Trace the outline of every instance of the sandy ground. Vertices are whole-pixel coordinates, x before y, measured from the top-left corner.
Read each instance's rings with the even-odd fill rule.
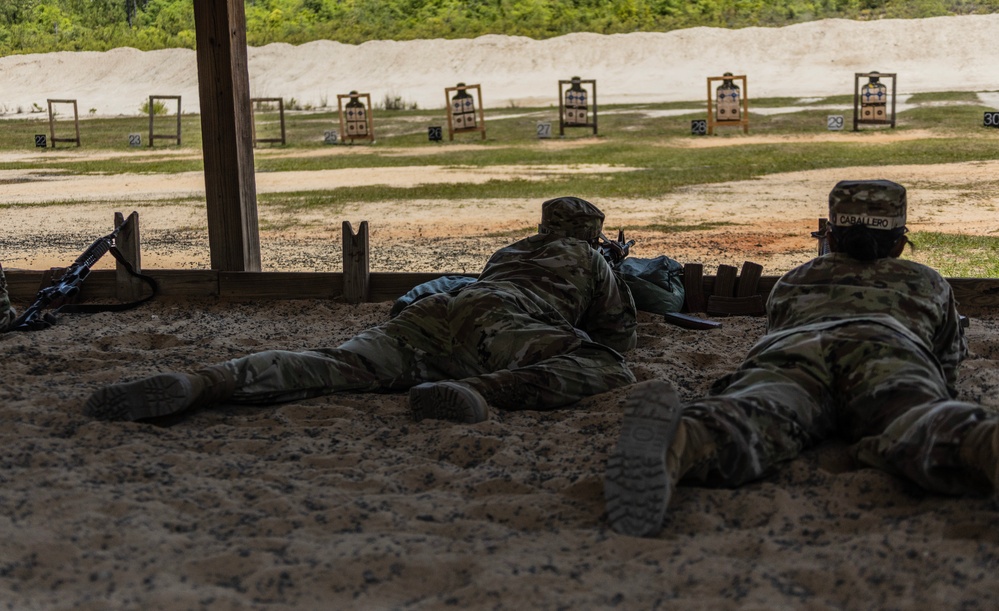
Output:
[[[130,312],[64,316],[56,327],[31,334],[0,334],[0,467],[0,607],[15,609],[559,609],[995,609],[999,600],[997,506],[986,499],[933,497],[889,475],[854,465],[835,439],[807,452],[770,477],[737,490],[680,487],[660,537],[641,541],[609,532],[603,513],[602,475],[608,451],[617,438],[625,389],[590,398],[571,408],[549,412],[496,412],[476,426],[410,420],[404,395],[344,394],[264,408],[225,406],[166,425],[94,423],[81,415],[83,400],[98,386],[161,371],[193,369],[259,350],[337,345],[359,330],[387,319],[390,303],[346,305],[328,301],[228,302],[157,300]],[[996,162],[800,172],[686,189],[655,201],[599,200],[611,230],[620,226],[738,223],[676,234],[635,231],[635,256],[666,255],[710,265],[756,260],[772,275],[808,259],[816,249],[810,237],[832,184],[843,178],[891,178],[910,187],[910,227],[996,235]],[[699,93],[706,71],[760,70],[793,56],[794,92],[830,95],[851,87],[853,70],[909,68],[904,86],[959,90],[953,81],[933,80],[946,64],[976,90],[986,89],[963,42],[986,56],[997,48],[981,33],[996,25],[996,15],[979,18],[853,24],[832,21],[773,30],[685,31],[671,36],[690,47],[674,56],[631,48],[631,40],[660,40],[654,35],[597,38],[580,34],[547,44],[586,41],[595,49],[579,61],[617,61],[608,49],[620,46],[632,61],[617,65],[622,89],[661,96],[623,73],[682,65]],[[197,177],[141,176],[123,190],[101,179],[3,169],[0,179],[0,260],[5,266],[39,269],[68,263],[97,236],[109,231],[113,211],[140,211],[144,268],[208,268],[204,198]],[[266,206],[260,210],[264,269],[338,271],[342,220],[371,222],[372,271],[478,271],[491,251],[532,230],[541,202],[471,200],[443,208],[440,202],[373,203],[293,220]],[[689,332],[642,313],[638,347],[626,356],[638,379],[669,379],[690,400],[733,367],[764,329],[762,318],[728,317],[717,330]],[[0,113],[24,61],[46,75],[50,61],[75,74],[68,87],[104,82],[135,108],[148,91],[114,79],[136,76],[107,60],[136,53],[121,49],[101,59],[65,55],[0,58]],[[999,410],[999,317],[976,311],[969,330],[972,354],[961,371],[960,396]],[[298,190],[307,182],[412,180],[412,168],[373,173],[258,176],[259,189]],[[323,71],[355,50],[328,45],[342,53],[315,53],[301,71],[279,61],[287,78]],[[734,40],[744,62],[710,61],[730,45],[693,44],[699,34]],[[531,59],[546,91],[565,71],[548,68],[539,48],[513,41],[536,54]],[[460,168],[420,169],[420,180],[471,180]],[[370,43],[360,48],[394,49],[401,67],[413,48],[401,43]],[[436,95],[465,69],[425,78]],[[183,62],[159,62],[185,79],[194,72]],[[775,59],[762,56],[797,40],[798,50]],[[505,69],[479,58],[479,72],[503,76]],[[555,169],[561,172],[628,171],[598,166]],[[497,167],[493,178],[516,177],[524,171]],[[76,79],[83,65],[109,69]],[[0,157],[8,163],[35,154],[14,152]],[[838,63],[834,76],[812,67]],[[429,40],[427,46],[448,50],[451,43]],[[79,200],[56,208],[37,202]],[[258,57],[288,50],[271,45]],[[409,80],[395,89],[409,97]]]
[[[359,329],[387,318],[389,303],[346,306],[324,301],[248,303],[174,303],[159,301],[123,314],[67,315],[49,331],[0,336],[5,365],[1,390],[0,597],[10,609],[237,609],[538,608],[709,609],[994,609],[999,591],[999,547],[995,506],[985,499],[930,496],[894,477],[852,464],[841,442],[829,442],[795,459],[773,476],[738,490],[680,487],[661,536],[643,541],[611,533],[603,516],[602,477],[607,453],[618,435],[624,389],[590,398],[571,408],[549,412],[494,412],[489,421],[471,426],[409,419],[405,396],[343,394],[266,408],[226,407],[198,413],[171,426],[98,423],[80,415],[87,394],[103,384],[162,371],[185,370],[267,348],[299,348],[338,344]],[[689,399],[705,391],[711,380],[732,368],[764,328],[760,318],[729,318],[713,331],[686,331],[642,314],[638,348],[627,356],[639,379],[667,378]],[[973,355],[962,370],[961,396],[999,408],[999,318],[973,318],[970,333]]]

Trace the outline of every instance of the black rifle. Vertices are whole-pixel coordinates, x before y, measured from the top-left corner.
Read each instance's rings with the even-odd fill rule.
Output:
[[[612,268],[617,268],[624,259],[629,255],[631,246],[635,244],[635,240],[625,241],[624,231],[619,229],[618,240],[610,240],[601,232],[598,238],[598,250]]]
[[[621,263],[630,253],[630,248],[637,242],[633,240],[625,241],[624,231],[619,229],[618,240],[610,240],[601,232],[599,236],[598,250],[612,268],[617,270]],[[709,329],[721,327],[721,323],[700,318],[677,312],[672,312],[663,314],[665,322],[688,329]]]
[[[116,238],[126,223],[115,227],[113,232],[94,241],[66,270],[61,276],[50,285],[39,290],[33,302],[10,326],[6,331],[28,331],[46,329],[57,321],[55,315],[61,311],[90,311],[125,310],[150,300],[157,293],[158,287],[155,280],[143,274],[137,273],[116,248]],[[109,251],[123,264],[129,273],[141,279],[151,287],[153,293],[137,302],[107,306],[94,306],[87,308],[76,306],[71,309],[67,306],[68,302],[78,295],[83,282],[89,275],[93,266]],[[52,313],[45,311],[51,308],[57,308]]]

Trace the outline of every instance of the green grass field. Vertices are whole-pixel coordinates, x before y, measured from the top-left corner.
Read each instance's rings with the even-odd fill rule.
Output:
[[[593,198],[657,198],[683,187],[758,177],[770,174],[813,169],[896,164],[935,164],[999,159],[999,130],[983,127],[983,113],[992,109],[982,105],[975,93],[941,92],[912,95],[910,107],[897,114],[896,139],[875,138],[885,127],[864,126],[853,138],[829,142],[826,118],[832,114],[843,114],[848,134],[852,124],[852,96],[839,96],[803,102],[783,97],[750,101],[750,138],[742,141],[741,130],[720,127],[714,136],[701,136],[734,146],[692,147],[679,145],[691,139],[691,120],[704,118],[704,102],[600,106],[599,135],[594,138],[589,128],[569,128],[564,139],[558,138],[558,107],[490,109],[486,113],[487,138],[482,141],[477,133],[456,135],[455,143],[467,144],[459,149],[448,145],[445,110],[373,110],[376,142],[351,145],[323,143],[323,132],[340,127],[336,111],[286,111],[287,145],[264,144],[255,150],[257,172],[305,171],[345,168],[414,166],[486,166],[611,164],[631,168],[635,171],[551,177],[543,181],[499,180],[478,184],[436,184],[405,188],[372,186],[260,195],[260,204],[294,210],[390,199],[543,198],[565,187]],[[48,118],[4,120],[0,136],[0,152],[21,152],[29,160],[0,161],[0,170],[28,169],[72,173],[169,173],[201,170],[201,125],[197,115],[182,115],[183,147],[158,144],[154,147],[129,148],[127,134],[139,133],[147,144],[149,119],[137,113],[134,117],[80,119],[82,149],[60,143],[58,150],[106,151],[115,155],[47,155],[53,149],[34,149],[34,134],[48,133]],[[999,236],[957,236],[925,232],[912,236],[919,245],[917,258],[933,264],[948,276],[999,277],[996,255]],[[279,134],[277,112],[256,113],[258,137],[269,138]],[[540,142],[535,133],[538,121],[551,121],[556,143]],[[331,146],[353,146],[358,154],[304,155]],[[444,142],[428,142],[427,126],[444,125]],[[157,134],[174,128],[176,116],[157,117]],[[72,135],[72,122],[58,116],[57,136]],[[798,109],[792,112],[758,114],[754,109]],[[663,117],[662,110],[682,113]]]

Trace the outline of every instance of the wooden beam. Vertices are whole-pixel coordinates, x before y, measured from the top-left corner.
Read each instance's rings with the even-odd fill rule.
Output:
[[[211,270],[143,270],[158,282],[160,289],[159,298],[187,299],[208,298],[243,299],[343,299],[344,274],[332,272],[282,272],[228,273]],[[999,306],[999,278],[948,278],[962,314],[974,316],[991,313]],[[417,272],[370,273],[369,302],[394,301],[417,285],[452,273]],[[47,274],[52,274],[49,270],[4,269],[10,298],[18,306],[29,304],[35,297]],[[94,270],[82,286],[81,300],[115,300],[117,293],[117,275],[115,270]],[[757,295],[765,302],[779,276],[762,276],[757,287]],[[702,292],[709,295],[714,291],[716,276],[702,276]]]
[[[252,143],[252,110],[250,102],[244,0],[194,0],[197,54],[210,252],[212,269],[222,271],[260,271],[261,267]]]

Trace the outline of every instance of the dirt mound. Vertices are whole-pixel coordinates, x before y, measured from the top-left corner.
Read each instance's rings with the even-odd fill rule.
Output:
[[[306,107],[336,106],[336,96],[354,90],[370,93],[375,102],[394,95],[423,108],[441,108],[445,105],[444,88],[461,82],[482,84],[483,103],[488,107],[553,104],[558,80],[577,75],[598,80],[600,101],[616,103],[697,100],[704,94],[706,77],[729,72],[746,75],[751,96],[823,96],[853,93],[853,73],[875,70],[898,73],[899,93],[948,90],[979,91],[996,88],[995,67],[999,62],[999,48],[992,40],[999,27],[999,14],[910,20],[883,20],[868,22],[825,20],[778,28],[748,28],[737,30],[695,28],[670,32],[609,35],[578,33],[545,40],[492,35],[466,40],[373,41],[354,46],[323,40],[302,45],[274,44],[249,50],[251,96],[291,99]],[[143,52],[133,49],[117,49],[107,52],[58,53],[0,57],[0,116],[24,116],[35,104],[44,109],[47,98],[77,99],[81,114],[113,115],[136,114],[150,94],[181,95],[184,112],[199,112],[195,51],[177,49]]]

